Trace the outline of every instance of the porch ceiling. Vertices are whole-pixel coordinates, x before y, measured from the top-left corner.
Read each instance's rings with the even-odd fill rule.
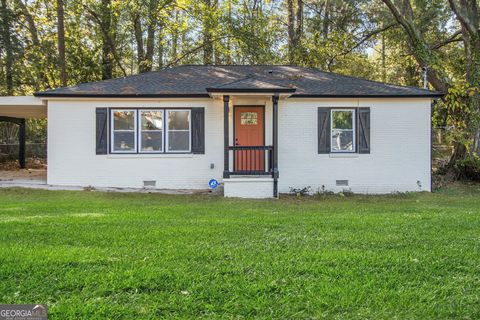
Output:
[[[19,118],[47,118],[47,106],[46,101],[42,101],[41,99],[31,96],[5,96],[0,98],[0,116],[12,117]]]

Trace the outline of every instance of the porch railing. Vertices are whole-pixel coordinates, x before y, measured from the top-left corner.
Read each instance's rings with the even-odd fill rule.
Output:
[[[230,175],[273,175],[273,146],[229,146],[228,148],[230,155],[230,159],[233,159],[233,168],[231,163],[230,165]]]

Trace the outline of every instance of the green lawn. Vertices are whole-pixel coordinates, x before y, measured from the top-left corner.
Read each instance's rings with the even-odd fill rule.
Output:
[[[433,194],[405,194],[386,196],[328,196],[312,198],[283,197],[279,200],[235,200],[206,195],[186,196],[8,189],[0,190],[0,303],[47,303],[51,319],[85,319],[216,318],[311,319],[322,318],[425,319],[480,319],[480,186],[448,188]]]

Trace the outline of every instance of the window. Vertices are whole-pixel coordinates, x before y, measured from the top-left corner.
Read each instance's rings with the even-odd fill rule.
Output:
[[[140,145],[140,152],[145,153],[159,152],[163,152],[163,110],[140,110],[140,140],[139,138]]]
[[[137,148],[136,141],[136,110],[112,110],[111,124],[112,128],[112,132],[111,143],[113,152],[126,153],[136,152]]]
[[[241,125],[257,125],[258,123],[258,116],[257,112],[241,112],[240,115]]]
[[[331,112],[331,152],[355,152],[355,111],[350,109],[332,109]]]
[[[191,109],[134,109],[130,110],[118,109],[110,110],[111,120],[111,153],[186,153],[191,151]]]
[[[190,141],[191,137],[190,132],[190,110],[167,110],[167,139],[166,143],[168,152],[190,152]]]

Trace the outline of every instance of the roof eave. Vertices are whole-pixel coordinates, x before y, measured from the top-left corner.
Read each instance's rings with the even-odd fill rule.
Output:
[[[210,95],[206,93],[202,94],[196,93],[198,94],[92,94],[70,93],[56,93],[38,92],[33,94],[35,97],[44,98],[106,98],[210,98]]]
[[[431,94],[390,94],[386,95],[370,94],[362,94],[340,95],[333,95],[311,94],[292,94],[290,98],[427,98],[434,99],[441,98],[446,94],[438,93],[433,93]]]

